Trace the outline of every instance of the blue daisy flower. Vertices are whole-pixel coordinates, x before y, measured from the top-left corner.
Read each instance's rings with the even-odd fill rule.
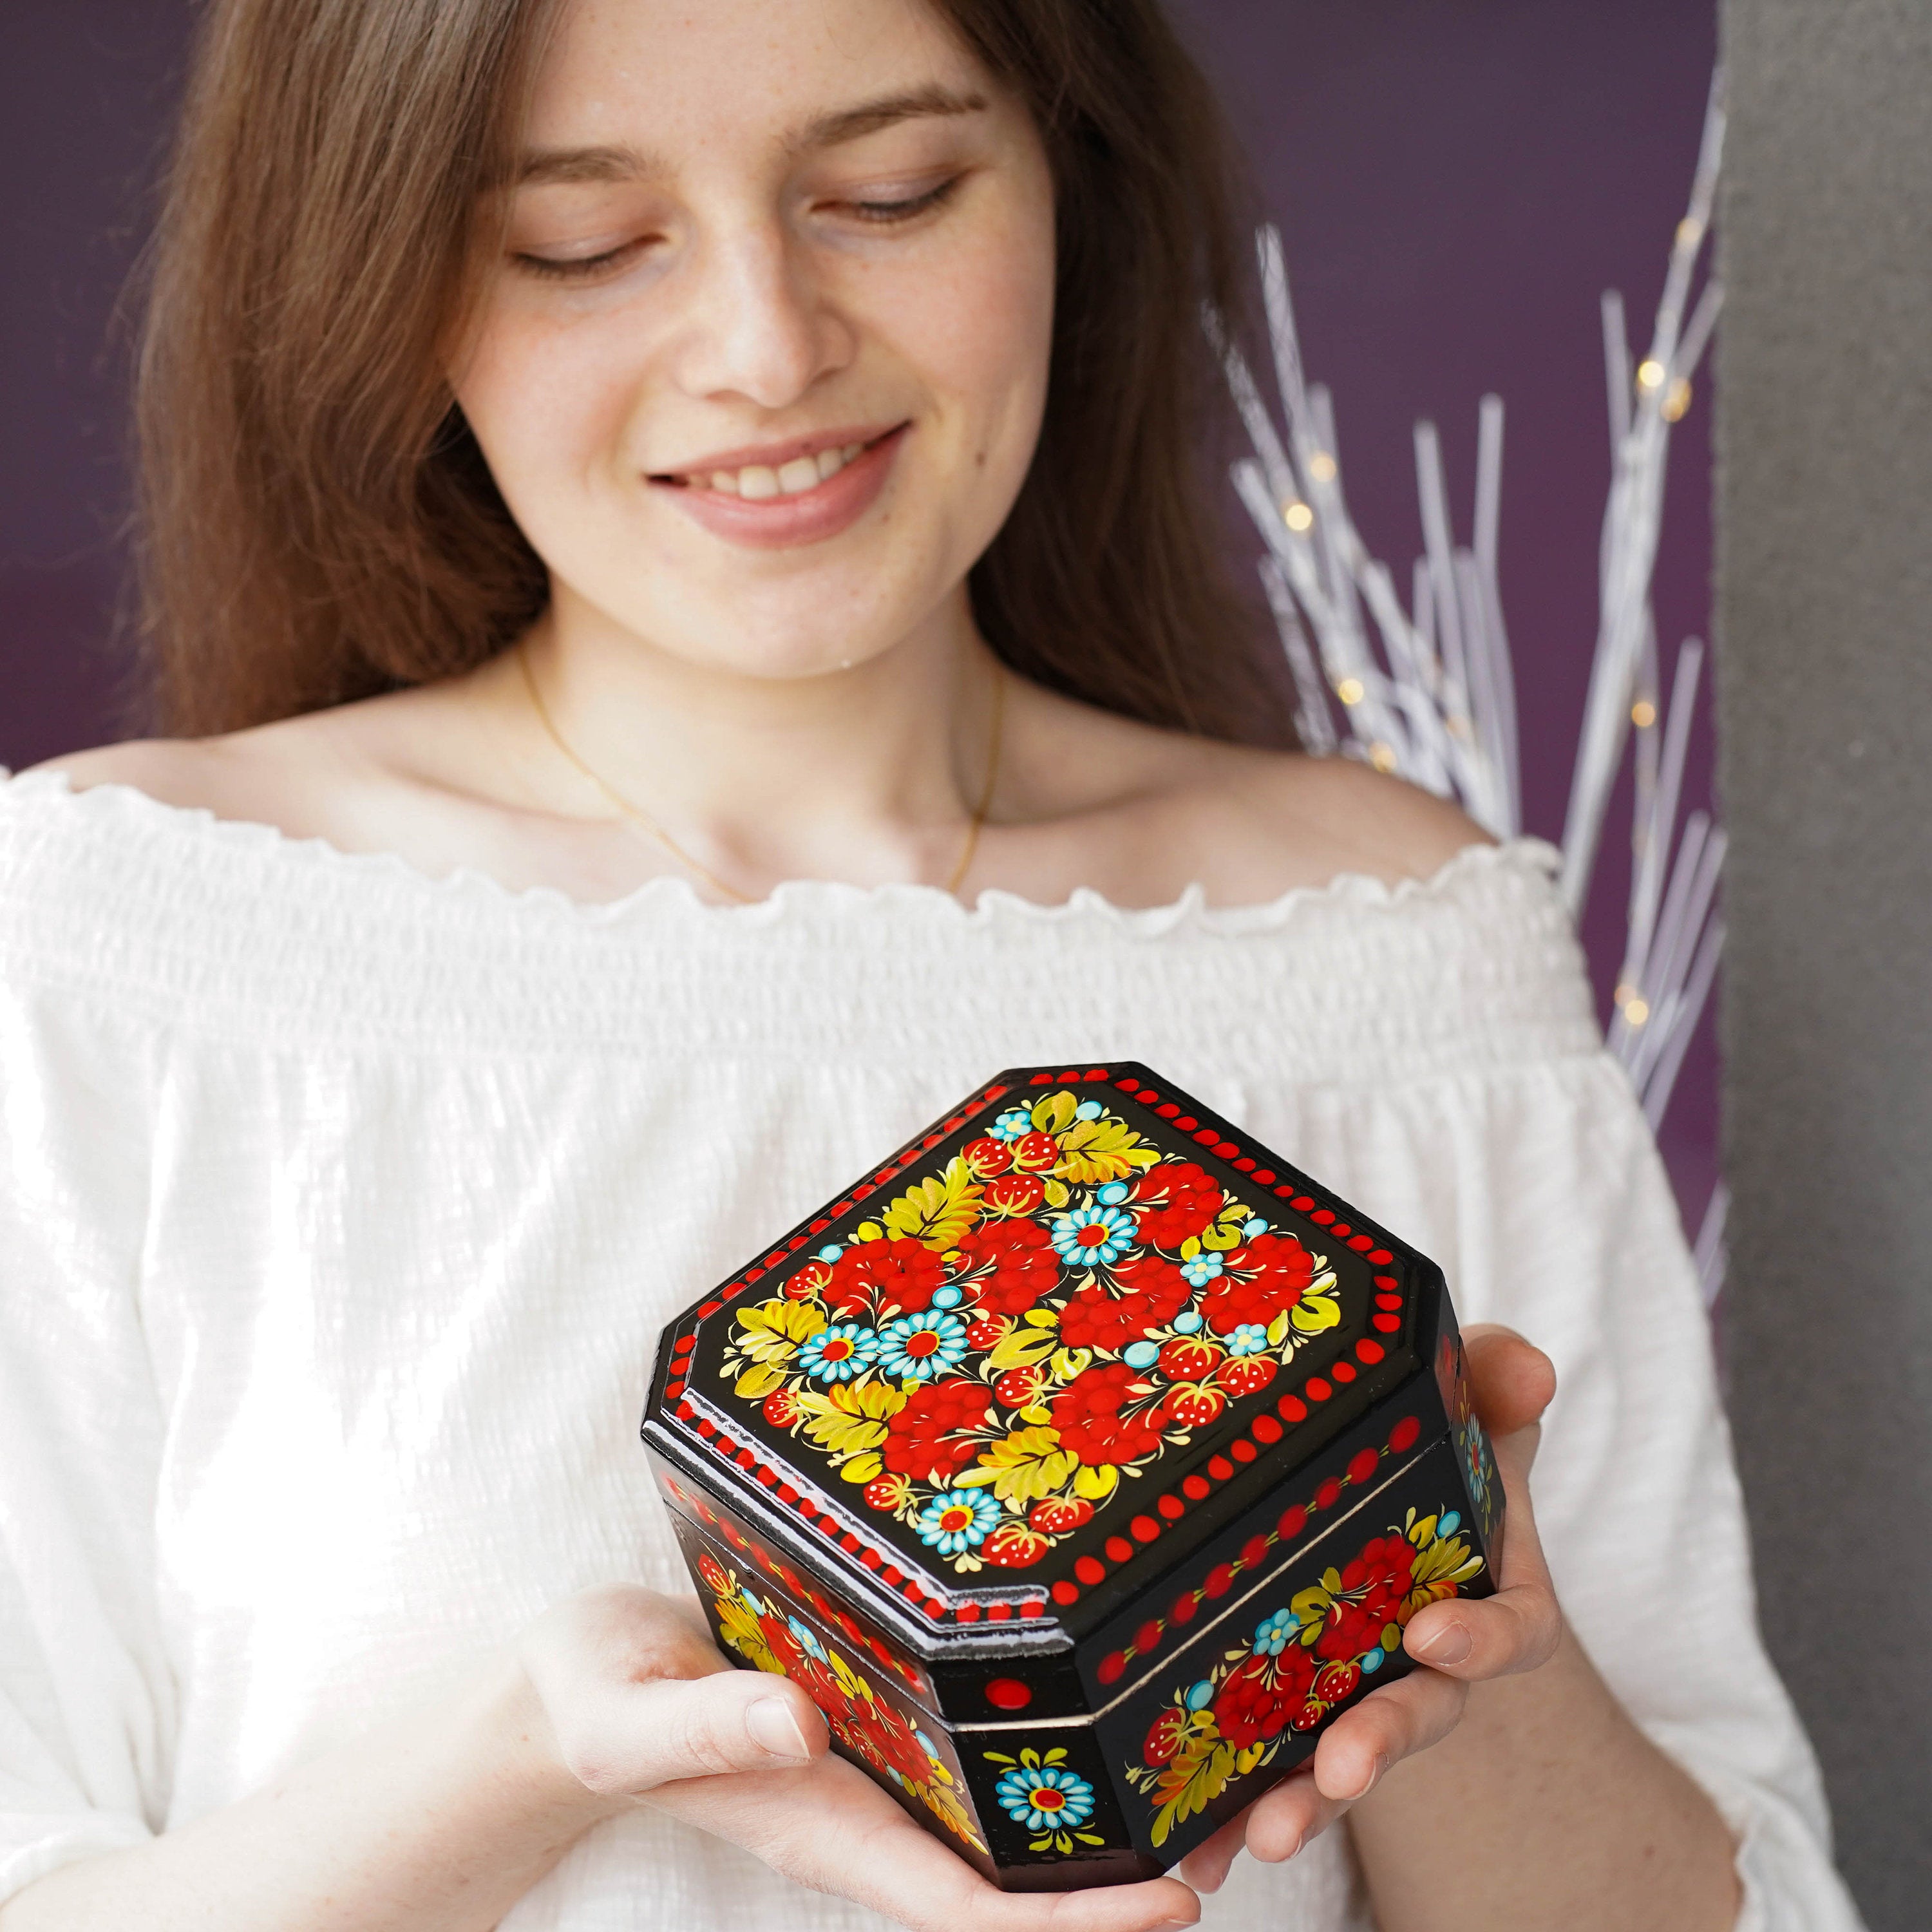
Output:
[[[1228,1338],[1227,1345],[1231,1352],[1238,1356],[1252,1355],[1264,1352],[1268,1346],[1268,1330],[1262,1324],[1250,1323],[1238,1325]]]
[[[858,1324],[832,1324],[814,1334],[800,1346],[796,1358],[800,1367],[815,1378],[827,1383],[848,1380],[873,1365],[880,1352],[880,1336],[872,1330]]]
[[[958,1489],[943,1492],[926,1504],[914,1521],[922,1541],[945,1555],[956,1555],[980,1543],[1000,1520],[999,1503],[982,1490]]]
[[[1030,1110],[1023,1107],[1016,1107],[1002,1112],[988,1130],[992,1136],[1008,1142],[1016,1141],[1033,1131],[1033,1123]]]
[[[1030,1830],[1069,1828],[1084,1823],[1092,1815],[1094,1807],[1094,1789],[1088,1781],[1071,1772],[1049,1767],[1031,1769],[1016,1768],[1005,1773],[996,1787],[997,1800],[1018,1825]]]
[[[1252,1653],[1256,1655],[1280,1656],[1300,1629],[1298,1621],[1291,1610],[1281,1608],[1263,1619],[1256,1629],[1252,1642]]]
[[[1073,1210],[1054,1217],[1051,1238],[1054,1250],[1064,1261],[1074,1264],[1096,1264],[1112,1263],[1120,1258],[1133,1244],[1136,1227],[1132,1215],[1116,1207],[1098,1206]]]
[[[1181,1262],[1180,1270],[1184,1280],[1193,1288],[1202,1288],[1223,1272],[1223,1258],[1218,1252],[1204,1251]]]
[[[956,1316],[945,1311],[935,1310],[897,1318],[884,1327],[878,1336],[878,1365],[886,1375],[902,1379],[929,1380],[963,1361],[968,1350],[966,1324]]]

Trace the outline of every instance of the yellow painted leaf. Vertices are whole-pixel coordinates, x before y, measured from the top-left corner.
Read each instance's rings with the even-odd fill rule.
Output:
[[[940,1252],[953,1247],[974,1222],[982,1190],[976,1173],[963,1158],[955,1156],[941,1175],[922,1180],[895,1199],[881,1216],[886,1232],[895,1238],[914,1239]]]
[[[857,1225],[854,1229],[851,1239],[860,1243],[875,1241],[884,1238],[884,1230],[878,1222],[868,1220]]]
[[[1076,1495],[1089,1501],[1097,1502],[1111,1495],[1118,1486],[1120,1478],[1118,1467],[1111,1465],[1082,1466],[1074,1474],[1073,1487]]]
[[[1047,1424],[1052,1420],[1052,1411],[1048,1406],[1036,1402],[1017,1412],[1018,1419],[1028,1424]]]
[[[1054,1356],[1051,1364],[1052,1373],[1060,1382],[1070,1382],[1090,1366],[1093,1359],[1092,1351],[1084,1348],[1061,1348]]]
[[[877,1454],[867,1454],[855,1456],[842,1466],[840,1472],[844,1480],[856,1484],[867,1483],[880,1474],[883,1468],[882,1461]]]
[[[1054,1330],[1019,1327],[1004,1335],[987,1355],[988,1366],[996,1376],[1010,1370],[1034,1366],[1054,1353],[1058,1338]]]
[[[775,1363],[758,1363],[740,1376],[734,1384],[734,1394],[746,1400],[760,1400],[783,1385],[785,1378],[783,1369]]]
[[[1238,1229],[1218,1224],[1205,1231],[1201,1238],[1202,1245],[1210,1251],[1225,1252],[1232,1250],[1240,1244],[1241,1238]]]
[[[1291,1322],[1296,1331],[1304,1335],[1321,1333],[1335,1326],[1341,1318],[1338,1301],[1331,1292],[1320,1292],[1318,1283],[1316,1289],[1306,1292],[1290,1313]]]
[[[1183,1244],[1180,1251],[1184,1259],[1191,1259],[1198,1256],[1202,1250],[1199,1238],[1190,1236]]]
[[[1049,1178],[1043,1184],[1043,1195],[1047,1204],[1055,1209],[1065,1208],[1072,1198],[1070,1190],[1060,1181]]]
[[[797,1344],[828,1325],[826,1312],[814,1302],[790,1300],[779,1297],[738,1312],[734,1344],[740,1353],[756,1362],[782,1361],[791,1358]]]
[[[875,1448],[885,1440],[887,1431],[884,1422],[867,1418],[853,1418],[836,1412],[810,1419],[804,1430],[808,1438],[836,1456]]]
[[[1060,1448],[1058,1431],[1049,1426],[1027,1426],[1016,1430],[982,1451],[976,1464],[956,1479],[962,1487],[990,1487],[997,1498],[1034,1502],[1060,1489],[1078,1465],[1078,1457]]]
[[[1090,1184],[1116,1180],[1156,1163],[1160,1154],[1124,1122],[1104,1118],[1096,1120],[1076,1121],[1059,1136],[1062,1156],[1054,1172],[1078,1184]]]
[[[1275,1316],[1268,1325],[1267,1336],[1270,1346],[1278,1346],[1287,1338],[1290,1327],[1288,1311],[1284,1310]]]
[[[1042,1098],[1034,1107],[1030,1115],[1036,1130],[1056,1135],[1073,1122],[1079,1105],[1071,1093],[1064,1090]]]
[[[1024,1318],[1027,1323],[1041,1328],[1052,1328],[1057,1325],[1060,1318],[1059,1311],[1052,1306],[1034,1307],[1027,1312]]]

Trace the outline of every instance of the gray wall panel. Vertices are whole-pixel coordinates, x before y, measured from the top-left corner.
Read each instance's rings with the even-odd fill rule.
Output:
[[[1874,1928],[1921,1932],[1932,1922],[1932,0],[1725,0],[1723,22],[1735,116],[1720,245],[1730,298],[1719,356],[1718,614],[1722,800],[1734,842],[1726,890],[1731,938],[1724,1018],[1726,1160],[1736,1196],[1728,1333],[1735,1430],[1754,1528],[1766,1632],[1821,1752],[1833,1801],[1841,1862]]]

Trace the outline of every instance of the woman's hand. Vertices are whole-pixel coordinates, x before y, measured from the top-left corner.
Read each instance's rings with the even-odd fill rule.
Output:
[[[1312,1759],[1186,1856],[1177,1870],[1198,1892],[1217,1890],[1241,1849],[1268,1863],[1286,1860],[1367,1795],[1393,1765],[1442,1741],[1460,1720],[1471,1683],[1533,1670],[1550,1659],[1562,1626],[1531,1512],[1527,1480],[1539,1436],[1539,1420],[1555,1390],[1554,1372],[1548,1358],[1509,1329],[1478,1324],[1465,1333],[1467,1360],[1476,1412],[1490,1433],[1503,1480],[1506,1514],[1498,1594],[1484,1600],[1451,1599],[1425,1607],[1406,1628],[1403,1648],[1422,1667],[1342,1714],[1322,1736]]]
[[[588,1592],[554,1608],[530,1629],[520,1648],[524,1671],[542,1707],[558,1773],[580,1790],[598,1816],[609,1816],[644,1802],[738,1844],[801,1886],[848,1898],[922,1932],[1156,1932],[1194,1924],[1199,1906],[1195,1892],[1172,1879],[1068,1894],[1005,1894],[992,1886],[855,1767],[829,1753],[825,1723],[802,1688],[781,1677],[731,1668],[714,1647],[695,1606],[639,1588],[616,1586]]]

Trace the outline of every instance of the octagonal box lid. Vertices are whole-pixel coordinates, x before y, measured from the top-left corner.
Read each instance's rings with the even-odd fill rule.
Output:
[[[1456,1428],[1461,1354],[1439,1270],[1419,1253],[1142,1064],[1007,1070],[761,1253],[665,1329],[642,1430],[670,1500],[686,1516],[708,1496],[853,1621],[852,1635],[947,1724],[983,1725],[1005,1708],[1004,1690],[1024,1683],[1028,1718],[1089,1715],[1118,1702],[1153,1660],[1134,1634],[1180,1589],[1196,1594],[1273,1501],[1375,1458],[1388,1417],[1420,1415],[1378,1454],[1425,1448]],[[1268,1535],[1272,1570],[1299,1539]]]

